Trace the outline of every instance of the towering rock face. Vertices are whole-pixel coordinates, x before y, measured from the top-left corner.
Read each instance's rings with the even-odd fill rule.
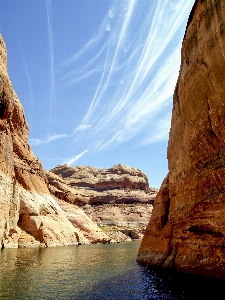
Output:
[[[172,118],[168,149],[169,174],[163,183],[154,205],[152,216],[138,254],[138,261],[151,265],[167,267],[173,267],[181,271],[206,275],[225,279],[225,130],[225,86],[224,82],[225,74],[225,0],[197,0],[190,15],[182,47],[182,57],[180,73],[174,95]]]
[[[25,119],[23,109],[12,87],[7,71],[7,57],[6,48],[2,37],[0,34],[0,248],[5,247],[22,247],[27,246],[31,247],[68,245],[75,244],[86,241],[82,233],[70,223],[62,210],[49,193],[46,182],[46,177],[39,160],[34,157],[33,153],[28,144],[28,126]]]

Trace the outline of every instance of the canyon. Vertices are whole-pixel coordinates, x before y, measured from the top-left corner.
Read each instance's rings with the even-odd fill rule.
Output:
[[[79,167],[73,168],[66,165],[57,167],[50,171],[45,171],[41,163],[34,155],[28,143],[29,128],[26,121],[23,108],[12,86],[7,69],[7,50],[2,36],[0,34],[0,135],[1,139],[0,158],[0,248],[51,247],[95,243],[111,243],[123,241],[129,241],[133,238],[141,238],[148,221],[157,190],[149,188],[147,178],[140,170],[122,165],[116,165],[109,169],[101,170],[90,167]]]
[[[27,124],[22,106],[13,88],[7,72],[7,53],[5,43],[0,34],[0,135],[1,139],[0,158],[0,248],[35,247],[44,247],[73,245],[100,242],[109,242],[110,238],[80,209],[66,209],[67,214],[71,215],[71,220],[76,215],[76,222],[70,222],[65,213],[57,202],[53,198],[48,189],[48,182],[45,170],[43,170],[41,162],[35,157],[28,143],[28,137],[29,129]],[[86,224],[85,228],[82,223]]]
[[[225,0],[196,0],[189,17],[182,46],[180,72],[174,93],[171,126],[168,147],[168,162],[169,172],[162,183],[159,192],[149,187],[147,177],[140,170],[120,164],[107,169],[99,169],[92,167],[72,167],[68,165],[60,165],[49,171],[44,170],[40,161],[35,156],[28,142],[29,127],[26,121],[23,108],[14,90],[7,71],[7,50],[3,39],[0,34],[0,206],[0,248],[49,247],[95,243],[112,243],[143,238],[137,258],[138,262],[151,266],[225,279],[225,145],[225,111],[224,90],[225,48]]]
[[[137,260],[142,263],[153,266],[175,269],[179,271],[204,275],[225,279],[225,254],[224,250],[225,240],[225,144],[224,140],[225,134],[225,103],[224,99],[225,39],[225,0],[196,0],[190,15],[182,45],[180,73],[174,93],[171,125],[168,148],[168,158],[169,172],[162,184],[154,204],[152,215],[140,247]]]

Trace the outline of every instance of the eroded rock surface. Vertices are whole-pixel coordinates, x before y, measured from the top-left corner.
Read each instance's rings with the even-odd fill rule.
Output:
[[[84,210],[77,206],[66,202],[61,200],[56,200],[59,205],[65,213],[68,219],[73,225],[81,230],[84,235],[86,239],[86,240],[80,242],[82,243],[86,242],[85,243],[89,242],[94,243],[106,243],[110,242],[111,238],[105,233],[101,230],[99,226],[94,222],[85,214]]]
[[[152,204],[140,203],[135,203],[133,204],[114,204],[92,205],[94,206],[88,205],[84,206],[83,209],[88,216],[104,230],[107,234],[111,236],[109,232],[115,233],[115,231],[120,231],[130,238],[133,239],[142,239],[152,211]]]
[[[62,201],[81,206],[84,211],[105,233],[112,242],[120,242],[143,238],[144,232],[151,214],[152,208],[152,204],[158,191],[149,187],[147,178],[145,174],[139,170],[120,164],[108,169],[99,169],[91,167],[72,167],[68,165],[59,166],[46,173],[49,185],[49,190],[55,199],[59,199]]]
[[[225,241],[225,96],[224,72],[225,68],[225,0],[197,0],[190,15],[182,47],[182,57],[180,73],[174,94],[172,118],[168,150],[169,174],[163,183],[154,205],[152,216],[140,248],[138,256],[138,261],[151,265],[163,266],[168,268],[173,267],[181,271],[217,277],[225,279],[225,253],[224,249]]]
[[[50,171],[46,173],[48,180],[50,193],[57,199],[76,205],[81,206],[87,215],[111,238],[111,242],[119,242],[142,238],[152,210],[152,204],[158,191],[149,187],[148,180],[145,174],[137,169],[120,164],[108,169],[100,169],[92,167],[71,167],[67,165],[58,166]]]
[[[60,165],[46,173],[48,180],[50,192],[56,197],[67,202],[82,206],[88,204],[95,205],[112,203],[110,204],[129,203],[150,203],[154,202],[157,190],[149,188],[148,180],[145,174],[137,169],[120,164],[108,169],[100,169],[92,167],[72,167],[68,165]]]
[[[106,190],[122,188],[135,189],[145,190],[149,187],[147,178],[145,174],[139,170],[135,168],[129,167],[122,164],[118,164],[108,169],[100,169],[88,166],[82,167],[78,166],[76,167],[72,167],[68,165],[60,165],[51,170],[54,174],[58,175],[64,179],[69,186],[76,187],[88,187],[95,190]]]

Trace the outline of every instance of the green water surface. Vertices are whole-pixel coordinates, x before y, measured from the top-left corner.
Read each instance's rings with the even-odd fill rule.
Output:
[[[104,244],[60,247],[52,248],[28,249],[3,249],[0,253],[0,299],[79,299],[79,293],[94,285],[128,271],[136,266],[135,260],[140,243],[139,241],[132,241],[134,242],[115,244]]]

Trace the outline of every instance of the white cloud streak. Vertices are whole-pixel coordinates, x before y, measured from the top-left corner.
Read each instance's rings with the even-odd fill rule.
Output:
[[[85,150],[81,153],[70,159],[69,160],[69,161],[64,162],[69,165],[73,164],[75,162],[81,158],[85,153],[89,152],[89,150],[87,149]]]
[[[36,146],[46,144],[59,139],[68,137],[68,135],[66,134],[53,134],[51,135],[50,135],[43,139],[33,138],[29,140],[29,141],[32,146]]]
[[[141,142],[141,145],[151,144],[162,141],[167,141],[168,139],[170,126],[171,124],[171,115],[172,114],[168,113],[164,115],[163,114],[163,119],[161,119],[157,120],[157,127],[154,128],[152,132],[151,130],[146,139]]]
[[[164,139],[168,134],[172,95],[176,84],[180,62],[181,41],[184,34],[186,22],[194,0],[173,0],[169,1],[161,0],[144,1],[130,0],[119,1],[115,0],[114,4],[100,26],[99,29],[81,50],[70,57],[61,66],[65,72],[60,81],[75,85],[82,82],[89,84],[89,80],[95,78],[98,83],[92,97],[88,108],[79,127],[87,130],[82,138],[85,142],[95,144],[95,151],[105,149],[113,144],[125,142],[142,134],[142,140],[139,144],[153,143]],[[73,71],[68,71],[67,68],[79,63],[83,63]],[[166,114],[166,122],[162,121],[161,113]],[[149,132],[153,133],[144,136],[142,132]],[[92,51],[92,59],[88,54]]]
[[[90,125],[82,125],[82,124],[78,126],[75,130],[75,132],[82,131],[84,131],[90,128],[92,126]]]

